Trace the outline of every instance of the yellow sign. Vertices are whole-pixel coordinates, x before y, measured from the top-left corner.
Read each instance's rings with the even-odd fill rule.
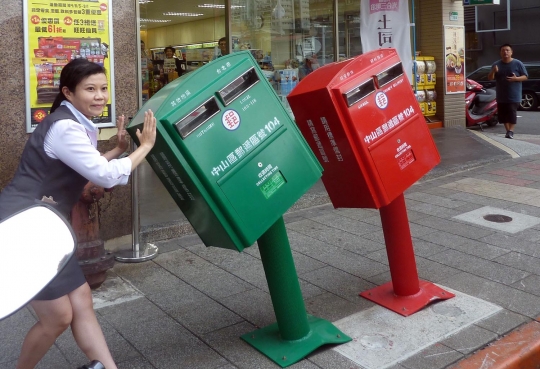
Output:
[[[59,91],[59,80],[62,69],[71,59],[84,58],[96,63],[105,67],[109,84],[110,98],[102,115],[92,119],[99,127],[107,127],[114,126],[114,96],[113,73],[111,0],[24,0],[25,39],[26,91],[27,119],[27,132],[31,132],[48,114],[55,98]]]

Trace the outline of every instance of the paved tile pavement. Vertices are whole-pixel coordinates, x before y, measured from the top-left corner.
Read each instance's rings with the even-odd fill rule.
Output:
[[[486,206],[540,218],[540,155],[535,155],[486,163],[482,166],[423,180],[411,187],[405,194],[419,277],[499,306],[503,310],[488,318],[477,322],[401,361],[390,369],[435,369],[444,368],[462,359],[521,325],[540,316],[540,225],[536,224],[514,234],[458,219],[460,215]],[[109,272],[109,281],[119,281],[129,287],[134,298],[120,297],[107,306],[97,307],[97,315],[119,368],[142,369],[158,368],[215,369],[245,368],[250,369],[278,368],[278,366],[240,339],[242,335],[276,321],[257,245],[248,248],[242,253],[221,249],[204,247],[197,235],[188,235],[157,242],[161,254],[153,260],[137,264],[117,264]],[[333,322],[371,308],[375,305],[357,294],[391,280],[379,214],[374,209],[335,209],[327,203],[289,212],[284,217],[307,312]],[[13,368],[24,336],[35,320],[33,312],[27,307],[0,323],[0,368]],[[87,361],[74,342],[70,332],[66,332],[57,341],[37,368],[73,369]],[[298,369],[355,369],[361,367],[329,347],[323,347],[289,368]],[[105,283],[100,289],[112,288]]]

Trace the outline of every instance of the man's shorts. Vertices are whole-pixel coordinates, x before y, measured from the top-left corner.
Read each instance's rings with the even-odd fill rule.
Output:
[[[497,103],[498,113],[497,111],[498,117],[498,122],[503,123],[517,124],[517,110],[519,106],[519,103]]]

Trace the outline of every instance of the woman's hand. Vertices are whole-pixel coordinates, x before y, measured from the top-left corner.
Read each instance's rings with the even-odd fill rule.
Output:
[[[126,116],[122,115],[117,119],[117,128],[118,130],[117,135],[118,145],[117,143],[117,148],[123,153],[128,149],[129,143],[129,142],[127,138],[127,132],[125,129],[125,117]]]
[[[150,110],[145,112],[145,116],[142,133],[137,128],[136,134],[139,140],[140,144],[139,146],[145,146],[150,149],[154,146],[156,138],[156,119],[152,111]]]
[[[151,110],[145,111],[145,117],[142,132],[138,129],[136,130],[136,134],[139,140],[139,145],[136,150],[129,155],[132,162],[132,171],[141,163],[151,150],[155,144],[156,136],[156,120]]]

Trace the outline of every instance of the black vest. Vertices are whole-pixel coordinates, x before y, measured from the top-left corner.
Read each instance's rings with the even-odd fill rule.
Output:
[[[44,150],[44,143],[47,133],[54,122],[65,119],[70,119],[78,122],[67,106],[60,106],[56,111],[45,118],[36,128],[29,138],[25,146],[20,162],[13,179],[0,194],[0,219],[1,219],[41,201],[44,196],[50,198],[57,204],[53,206],[68,219],[72,208],[78,201],[88,180],[59,160],[49,157]]]

